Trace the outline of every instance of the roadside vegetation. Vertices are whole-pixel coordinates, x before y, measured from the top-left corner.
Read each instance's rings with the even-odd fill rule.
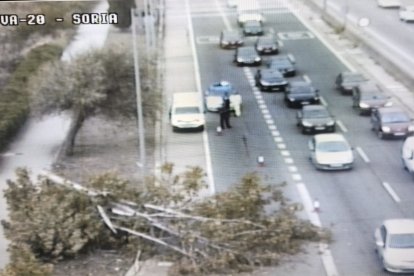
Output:
[[[69,62],[57,60],[47,64],[38,70],[37,74],[31,80],[29,85],[32,99],[32,111],[39,116],[66,111],[70,111],[72,115],[71,125],[62,151],[67,155],[71,155],[75,144],[76,136],[85,121],[89,118],[96,115],[103,115],[112,118],[136,118],[136,101],[133,59],[130,52],[118,52],[110,50],[96,50],[80,56]],[[156,118],[156,113],[159,106],[159,95],[155,83],[154,64],[148,62],[149,66],[142,66],[140,73],[142,79],[149,80],[141,88],[142,92],[143,114],[147,121],[154,122]]]
[[[62,2],[58,5],[44,2],[43,3],[25,2],[9,2],[0,4],[3,14],[15,14],[24,17],[28,14],[44,14],[49,19],[46,25],[38,26],[29,26],[25,24],[19,24],[19,26],[0,26],[0,35],[2,42],[0,50],[3,54],[0,63],[0,94],[1,98],[0,109],[0,150],[4,150],[24,124],[30,112],[28,81],[37,71],[42,65],[53,60],[59,60],[63,48],[59,45],[64,45],[74,33],[74,25],[68,20],[63,23],[59,24],[50,18],[62,16],[67,16],[74,11],[88,11],[92,6],[93,2]]]
[[[2,221],[6,236],[11,242],[11,262],[1,275],[37,275],[37,270],[47,276],[53,263],[99,248],[138,251],[142,259],[157,256],[175,263],[170,272],[174,275],[195,275],[213,273],[237,273],[251,270],[258,266],[277,265],[283,256],[298,253],[305,242],[327,240],[330,233],[296,217],[296,213],[301,207],[297,204],[289,201],[283,194],[282,189],[283,185],[265,184],[257,174],[251,173],[244,176],[237,185],[226,192],[198,200],[196,195],[205,187],[205,174],[199,167],[193,167],[179,175],[174,174],[172,164],[165,164],[159,177],[148,177],[143,184],[130,183],[114,174],[103,174],[92,178],[80,188],[76,189],[67,182],[59,184],[46,178],[33,181],[27,171],[23,169],[17,170],[17,180],[9,181],[5,196],[7,200],[10,217],[8,221]]]
[[[0,108],[0,148],[4,149],[20,128],[24,124],[29,112],[29,99],[28,80],[37,70],[43,63],[59,58],[63,49],[56,45],[45,44],[34,49],[21,61],[14,72],[11,76],[7,84],[0,92],[1,97]]]

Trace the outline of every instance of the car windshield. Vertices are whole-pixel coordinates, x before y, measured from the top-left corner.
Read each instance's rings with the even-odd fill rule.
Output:
[[[325,118],[330,116],[327,110],[323,109],[317,109],[313,110],[303,110],[303,117],[306,118]]]
[[[345,142],[341,141],[324,141],[326,142],[321,142],[317,144],[316,149],[317,151],[322,152],[339,152],[348,151],[349,149],[348,145]]]
[[[256,21],[248,21],[244,23],[244,26],[247,27],[261,27],[261,26],[260,22]]]
[[[225,34],[224,37],[225,40],[236,40],[240,39],[240,35],[236,33],[227,33],[229,34]]]
[[[239,54],[245,56],[254,56],[256,55],[256,51],[252,48],[239,48]]]
[[[271,38],[261,38],[260,40],[259,38],[258,44],[261,45],[271,45],[275,44],[274,40]]]
[[[296,85],[291,87],[290,93],[295,94],[309,94],[313,92],[311,86],[305,85]]]
[[[389,236],[389,247],[392,248],[414,248],[414,234],[394,234]]]
[[[280,60],[275,60],[271,61],[270,65],[269,66],[270,68],[285,67],[291,67],[291,65],[289,61],[287,60],[282,59]]]
[[[235,92],[232,87],[233,86],[229,86],[213,85],[208,90],[208,95],[211,96],[224,96],[226,92],[227,93],[230,95],[235,94]]]
[[[263,77],[262,75],[262,80],[266,81],[275,82],[280,82],[284,81],[283,77],[279,76],[271,75],[264,75]]]
[[[363,75],[357,74],[352,74],[348,75],[345,75],[344,78],[344,82],[357,82],[366,80]]]
[[[409,122],[410,120],[408,116],[404,113],[400,112],[389,112],[391,113],[387,113],[382,116],[382,122],[385,123],[400,123]]]
[[[369,93],[365,94],[362,94],[361,97],[362,100],[385,100],[388,98],[385,95],[376,93]]]
[[[179,115],[186,114],[195,114],[200,113],[200,109],[197,107],[177,107],[175,110],[175,114]]]

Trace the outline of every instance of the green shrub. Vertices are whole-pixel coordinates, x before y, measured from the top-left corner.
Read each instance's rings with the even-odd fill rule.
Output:
[[[29,52],[23,60],[19,64],[14,72],[11,76],[8,83],[0,93],[0,97],[1,101],[0,106],[0,149],[4,149],[20,128],[24,123],[29,112],[29,107],[28,103],[29,97],[29,91],[27,91],[27,83],[31,75],[33,75],[42,64],[51,60],[59,58],[62,52],[62,48],[56,45],[46,44],[35,48]]]

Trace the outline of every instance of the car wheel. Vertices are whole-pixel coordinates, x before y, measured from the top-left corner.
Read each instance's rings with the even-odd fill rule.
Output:
[[[307,132],[305,127],[301,126],[301,132],[302,134],[306,134]]]
[[[408,169],[403,159],[402,160],[403,169],[406,171],[408,171]]]
[[[377,130],[377,135],[379,139],[384,139],[384,135],[382,131],[381,130]]]

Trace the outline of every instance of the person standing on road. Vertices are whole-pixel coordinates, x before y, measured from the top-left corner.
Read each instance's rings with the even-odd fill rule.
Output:
[[[228,128],[232,128],[230,124],[230,115],[231,111],[230,106],[230,100],[228,94],[229,93],[226,93],[223,98],[223,104],[219,111],[220,117],[220,125],[222,129]]]

